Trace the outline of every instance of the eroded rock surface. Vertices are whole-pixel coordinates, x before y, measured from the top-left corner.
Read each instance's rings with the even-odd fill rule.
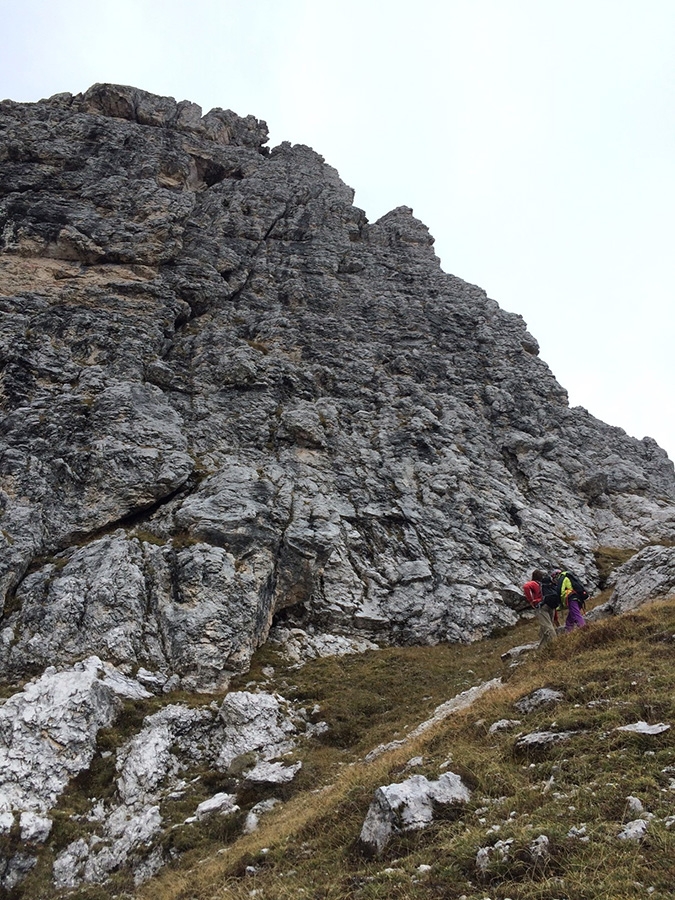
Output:
[[[383,642],[468,641],[516,620],[522,574],[538,561],[568,564],[594,582],[593,548],[602,545],[630,547],[675,537],[675,483],[672,464],[653,440],[636,441],[569,404],[520,317],[504,312],[483,291],[441,271],[427,229],[403,206],[370,224],[335,170],[310,148],[285,144],[268,151],[265,123],[218,109],[203,116],[197,106],[122,86],[96,85],[82,95],[61,94],[35,104],[0,104],[0,401],[2,405],[0,575],[4,608],[0,674],[16,678],[39,672],[57,648],[63,664],[94,652],[122,667],[141,666],[181,678],[184,687],[214,688],[245,667],[272,624]]]

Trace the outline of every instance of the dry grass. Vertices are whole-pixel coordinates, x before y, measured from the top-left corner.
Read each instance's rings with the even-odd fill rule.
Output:
[[[459,688],[469,660],[478,680],[496,672],[503,647],[534,637],[534,626],[526,626],[515,639],[490,641],[472,648],[412,648],[391,652],[391,659],[326,661],[293,674],[298,692],[308,691],[311,682],[338,723],[370,665],[382,702],[362,736],[341,732],[346,747],[323,748],[324,760],[314,763],[316,775],[331,780],[329,787],[306,789],[264,818],[258,831],[193,862],[190,870],[169,868],[138,892],[144,900],[213,900],[254,896],[282,900],[304,896],[329,900],[389,898],[495,898],[588,900],[671,896],[675,875],[674,837],[662,820],[675,811],[668,776],[661,771],[675,762],[673,730],[655,738],[616,732],[616,726],[639,720],[672,722],[675,718],[675,673],[672,666],[675,603],[667,603],[618,619],[607,620],[564,638],[511,671],[504,687],[478,701],[470,711],[457,715],[403,747],[366,764],[362,759],[366,744],[373,747],[388,722],[388,738],[423,719],[430,710],[420,702],[418,719],[411,721],[412,694],[401,690],[395,672],[413,683],[422,679],[428,696],[438,688],[439,670],[446,669],[447,697]],[[376,786],[403,778],[406,761],[419,754],[425,759],[417,771],[436,778],[447,758],[472,789],[472,801],[459,819],[440,820],[425,831],[397,838],[380,861],[363,858],[356,838]],[[575,736],[540,759],[523,759],[513,751],[518,729],[490,735],[487,728],[499,718],[521,718],[523,731],[547,729],[576,731]],[[630,817],[626,797],[636,795],[655,816],[644,841],[638,845],[616,840],[622,824]],[[565,702],[522,716],[515,711],[513,701],[543,685],[563,691]],[[478,849],[502,839],[512,841],[508,858],[491,862],[485,878],[478,878],[475,862]],[[543,867],[534,866],[528,846],[541,833],[549,837],[550,857]],[[568,836],[571,827],[587,827],[588,843]],[[433,866],[424,875],[416,869],[421,864]],[[369,714],[357,706],[358,718]],[[339,689],[333,685],[339,667]],[[307,749],[307,765],[315,751]]]
[[[675,879],[675,838],[663,820],[675,810],[667,767],[675,764],[674,730],[653,738],[614,731],[617,726],[640,720],[675,723],[675,601],[595,624],[561,639],[510,669],[500,661],[505,649],[537,639],[537,624],[525,621],[508,633],[470,646],[391,648],[358,656],[315,661],[297,670],[284,665],[270,645],[260,651],[250,672],[231,687],[240,689],[253,682],[312,708],[317,702],[331,729],[322,737],[299,745],[303,768],[293,785],[284,789],[284,802],[263,817],[256,833],[240,836],[241,821],[207,820],[198,826],[172,831],[173,821],[182,821],[200,800],[219,789],[213,773],[205,773],[184,806],[165,807],[166,845],[180,850],[179,857],[139,890],[121,872],[108,885],[83,888],[69,894],[77,900],[105,900],[135,896],[145,900],[258,900],[418,898],[544,900],[588,900],[645,897],[670,897]],[[446,761],[469,785],[473,798],[460,816],[440,819],[425,831],[398,836],[379,859],[365,859],[358,846],[359,832],[375,789],[416,772],[436,779]],[[450,696],[501,673],[504,686],[413,740],[366,763],[363,757],[380,743],[403,738]],[[105,792],[107,772],[94,766],[65,794],[53,837],[60,845],[74,837],[69,812],[84,810],[86,798]],[[574,731],[576,736],[540,758],[525,759],[515,751],[517,733],[549,729]],[[630,818],[626,797],[636,795],[654,816],[645,839],[640,845],[616,840],[622,824]],[[34,900],[50,897],[49,875],[56,844],[11,899]],[[563,703],[522,716],[513,705],[519,698],[544,685],[562,691]],[[151,708],[131,704],[115,730],[101,735],[112,750]],[[476,870],[476,852],[501,840],[511,841],[508,857],[493,856],[484,878]],[[550,855],[545,865],[534,866],[528,847],[540,833],[549,838]],[[489,734],[489,725],[502,718],[523,720],[516,729]],[[585,826],[589,842],[568,836],[571,828]],[[420,755],[421,766],[408,771],[405,763]]]

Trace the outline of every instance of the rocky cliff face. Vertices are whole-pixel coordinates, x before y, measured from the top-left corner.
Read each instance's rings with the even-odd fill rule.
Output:
[[[600,546],[633,547],[675,538],[675,482],[672,463],[652,439],[635,440],[569,404],[520,317],[506,313],[481,290],[441,271],[428,230],[403,207],[370,224],[333,168],[308,147],[283,145],[268,151],[265,123],[217,109],[202,117],[199,107],[120,86],[97,85],[82,95],[59,95],[35,104],[0,103],[1,527],[0,580],[4,605],[0,643],[0,675],[10,681],[95,654],[129,674],[140,665],[191,688],[213,689],[243,668],[274,625],[297,625],[309,632],[392,642],[468,641],[515,620],[519,585],[533,564],[566,564],[596,578],[592,551]]]

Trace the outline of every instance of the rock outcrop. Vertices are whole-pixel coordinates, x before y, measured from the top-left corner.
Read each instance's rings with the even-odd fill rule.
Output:
[[[37,675],[56,658],[65,666],[94,653],[131,674],[139,664],[190,689],[215,689],[244,669],[273,626],[382,642],[466,641],[516,620],[523,574],[535,564],[567,564],[594,582],[593,550],[599,546],[634,547],[675,538],[675,481],[672,463],[652,439],[634,440],[569,403],[519,316],[505,313],[483,291],[441,271],[428,230],[403,206],[370,224],[335,171],[308,147],[284,144],[269,151],[265,123],[218,109],[203,116],[197,106],[122,86],[96,85],[82,95],[61,94],[35,104],[0,103],[0,348],[2,375],[0,583],[4,605],[0,646],[0,674],[7,680]]]
[[[610,579],[613,590],[609,600],[592,611],[592,618],[600,618],[609,614],[621,614],[634,609],[652,600],[672,598],[675,594],[675,546],[647,546],[613,572]]]

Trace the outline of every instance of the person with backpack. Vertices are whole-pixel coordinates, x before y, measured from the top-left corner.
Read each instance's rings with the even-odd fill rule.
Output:
[[[530,580],[523,587],[523,591],[527,600],[533,608],[540,627],[540,638],[539,647],[544,646],[556,637],[556,632],[553,622],[554,609],[549,604],[545,602],[541,584],[549,577],[541,569],[535,569]]]
[[[542,602],[547,607],[557,634],[559,625],[558,610],[560,607],[560,602],[556,580],[550,574],[544,574],[541,584],[542,588]]]
[[[584,627],[586,623],[582,611],[585,607],[585,602],[590,596],[586,589],[575,575],[569,571],[558,570],[556,583],[558,596],[561,602],[568,609],[565,627],[565,631],[569,632],[578,627]]]

